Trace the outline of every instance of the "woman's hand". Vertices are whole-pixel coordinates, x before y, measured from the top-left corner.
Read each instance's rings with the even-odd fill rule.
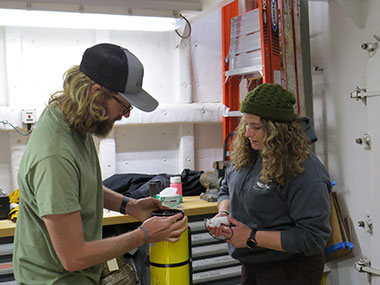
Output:
[[[222,232],[222,235],[227,239],[226,241],[236,248],[245,248],[247,247],[247,243],[246,243],[250,235],[251,231],[249,227],[232,217],[232,215],[228,215],[229,222],[231,227],[223,227],[221,228]]]
[[[229,228],[225,225],[221,225],[220,227],[214,227],[206,226],[206,228],[212,236],[216,237],[220,237],[223,236],[223,231],[222,231],[224,227],[225,227]],[[220,212],[211,219],[213,219],[219,217],[228,216],[228,214],[224,212]]]

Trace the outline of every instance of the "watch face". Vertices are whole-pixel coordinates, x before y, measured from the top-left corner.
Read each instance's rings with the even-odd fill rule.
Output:
[[[247,242],[247,246],[250,248],[254,248],[255,247],[257,243],[255,239],[248,239]]]

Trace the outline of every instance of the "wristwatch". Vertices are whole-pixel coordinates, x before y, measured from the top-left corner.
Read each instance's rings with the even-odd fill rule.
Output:
[[[248,239],[246,243],[248,248],[252,249],[252,248],[256,247],[257,243],[256,239],[255,238],[257,230],[256,229],[252,229],[252,230]]]

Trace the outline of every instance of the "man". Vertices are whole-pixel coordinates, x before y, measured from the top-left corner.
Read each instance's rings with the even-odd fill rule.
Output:
[[[126,49],[112,44],[100,44],[87,49],[84,54],[80,66],[74,66],[65,73],[63,90],[53,94],[37,125],[29,141],[20,165],[18,180],[20,191],[20,207],[15,236],[14,263],[14,273],[17,281],[24,284],[98,284],[101,272],[101,263],[148,243],[167,240],[175,242],[186,229],[186,219],[181,214],[165,218],[151,217],[152,210],[163,208],[160,201],[150,198],[136,200],[127,198],[103,186],[97,154],[93,142],[92,135],[103,137],[109,133],[116,121],[129,116],[133,106],[148,112],[153,111],[159,103],[142,89],[143,67],[140,61]],[[112,238],[102,239],[102,228],[103,208],[126,213],[144,222],[138,229]]]

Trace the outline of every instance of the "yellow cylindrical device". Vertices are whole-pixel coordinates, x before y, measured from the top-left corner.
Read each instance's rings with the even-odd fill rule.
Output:
[[[151,285],[189,285],[191,281],[191,258],[189,240],[189,233],[187,229],[180,237],[180,239],[176,242],[170,242],[166,241],[150,244],[150,273]],[[182,210],[176,209],[163,209],[161,210],[153,211],[153,216],[171,216],[180,213],[184,214]]]

